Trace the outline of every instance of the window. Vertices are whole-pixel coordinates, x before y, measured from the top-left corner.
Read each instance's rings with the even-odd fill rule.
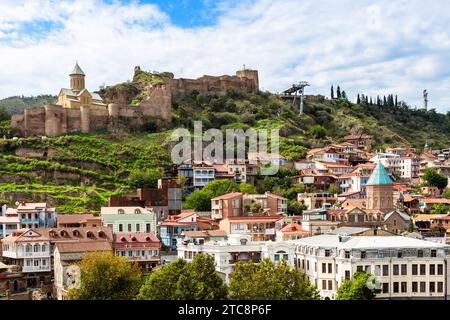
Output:
[[[402,258],[402,251],[398,251],[397,254],[397,258]]]
[[[332,280],[328,280],[328,290],[331,290],[329,291],[333,290],[333,281]]]
[[[328,273],[332,273],[332,263],[328,263]]]
[[[361,251],[361,259],[365,259],[367,256],[366,251]]]
[[[365,272],[367,273],[371,273],[371,266],[370,265],[366,265],[364,269]]]
[[[430,282],[429,285],[429,289],[430,293],[434,293],[435,291],[435,282]]]
[[[140,224],[136,224],[136,232],[140,232]]]
[[[310,266],[309,260],[307,260],[307,270],[309,270]]]
[[[413,264],[412,267],[412,275],[418,275],[418,266],[417,264]]]
[[[382,292],[384,293],[388,293],[389,291],[389,283],[383,283],[382,286]]]
[[[139,210],[138,208],[134,210],[134,213],[137,214],[141,214],[142,213],[140,209]]]
[[[322,280],[322,290],[327,290],[327,284],[326,280]]]
[[[425,275],[426,273],[426,266],[425,264],[421,264],[420,267],[420,275]]]
[[[436,257],[437,255],[437,254],[436,250],[431,250],[431,257]]]
[[[374,272],[375,276],[381,276],[381,266],[379,265],[375,265],[375,270]]]
[[[384,257],[384,252],[380,251],[379,253],[378,251],[378,257],[379,259],[383,259]]]
[[[418,250],[417,253],[417,257],[423,257],[423,250]]]
[[[429,267],[429,274],[431,275],[435,275],[435,270],[436,272],[435,267],[435,266],[434,264],[430,264]]]
[[[399,274],[399,265],[395,264],[394,266],[393,264],[393,274],[394,276],[398,276]]]
[[[118,214],[123,214],[126,212],[122,209],[119,209],[118,212]]]
[[[123,232],[123,225],[121,224],[119,224],[119,232]]]
[[[331,250],[327,249],[325,251],[325,257],[330,257],[330,251]]]
[[[407,264],[402,264],[401,267],[401,275],[403,276],[407,275]]]
[[[280,258],[279,260],[279,254],[275,254],[274,256],[274,260],[275,262],[279,262]]]
[[[363,266],[357,266],[357,272],[363,272]]]
[[[422,293],[426,292],[426,282],[420,282],[420,292]]]
[[[418,282],[412,282],[412,291],[413,293],[417,293],[418,291]]]
[[[398,282],[394,282],[393,285],[393,292],[395,293],[399,293],[399,284]]]
[[[288,254],[283,254],[283,260],[288,261],[289,259]]]
[[[443,293],[443,282],[437,282],[437,292],[439,293]]]
[[[383,265],[383,276],[388,276],[389,274],[389,265]]]
[[[350,251],[345,251],[345,258],[348,259],[350,258]]]
[[[326,263],[322,263],[322,273],[326,273]]]
[[[443,275],[443,266],[442,264],[438,264],[437,267],[437,274],[439,275]]]
[[[406,293],[407,291],[407,282],[401,282],[401,291],[402,293]]]
[[[132,230],[132,225],[130,224],[128,224],[128,232],[131,232]]]
[[[305,267],[305,260],[301,260],[302,262],[302,268],[304,271]]]

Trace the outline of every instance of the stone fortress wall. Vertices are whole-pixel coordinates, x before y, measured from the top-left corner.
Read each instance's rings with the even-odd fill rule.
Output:
[[[134,128],[138,129],[144,125],[145,116],[157,117],[167,122],[171,122],[172,112],[172,103],[194,92],[205,95],[222,95],[230,91],[253,93],[257,93],[259,88],[258,70],[240,70],[233,76],[204,76],[197,79],[175,79],[172,73],[161,73],[164,83],[144,87],[146,98],[137,105],[132,106],[120,101],[114,101],[104,106],[83,106],[72,108],[66,108],[61,105],[53,104],[38,108],[26,109],[22,115],[13,115],[10,126],[23,136],[46,136],[53,137],[69,133],[80,132],[86,133],[98,130],[108,130],[113,131],[122,125],[126,128]],[[140,67],[135,67],[135,74],[141,72]]]

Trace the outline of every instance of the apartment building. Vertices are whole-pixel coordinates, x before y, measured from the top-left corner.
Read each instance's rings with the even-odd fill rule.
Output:
[[[282,229],[283,219],[281,215],[258,215],[256,216],[230,216],[224,219],[220,220],[219,225],[220,229],[225,231],[228,234],[232,234],[247,235],[251,236],[252,241],[276,241],[276,231]]]
[[[250,261],[257,263],[266,258],[276,262],[283,260],[287,261],[290,266],[294,266],[295,250],[295,246],[289,242],[264,242],[254,241],[250,235],[232,234],[225,239],[220,241],[214,240],[208,240],[204,242],[196,242],[190,237],[180,238],[177,245],[178,251],[178,257],[191,262],[197,253],[202,253],[211,255],[215,258],[216,270],[225,282],[228,283],[235,264],[239,262]]]
[[[193,169],[193,184],[194,188],[200,188],[204,186],[211,181],[215,180],[215,170],[213,166],[208,166],[204,165],[206,166],[193,166],[192,171]]]
[[[337,195],[335,195],[328,193],[299,193],[297,196],[297,201],[302,204],[304,204],[307,208],[311,210],[325,207],[325,205],[331,206],[337,202],[338,202],[338,198]]]
[[[230,193],[211,199],[211,218],[217,220],[224,219],[229,217],[246,216],[251,213],[256,214],[282,214],[287,212],[287,199],[278,195],[267,192],[264,194],[245,194],[238,192]],[[257,212],[254,212],[255,208],[259,208]]]
[[[154,268],[160,264],[160,250],[161,246],[160,241],[153,233],[117,233],[113,235],[113,241],[112,246],[115,255],[125,257],[132,262],[137,262],[141,270],[145,272],[149,272]]]
[[[156,234],[157,230],[157,219],[156,215],[152,209],[146,209],[142,207],[101,207],[101,219],[103,226],[109,227],[114,233],[152,233]]]
[[[320,295],[325,299],[335,299],[337,289],[346,279],[350,279],[358,271],[364,271],[375,276],[378,288],[382,291],[375,298],[380,299],[447,299],[450,285],[448,281],[449,268],[450,246],[423,240],[398,236],[368,237],[364,236],[354,237],[343,235],[320,235],[293,241],[296,245],[296,265],[320,291]]]

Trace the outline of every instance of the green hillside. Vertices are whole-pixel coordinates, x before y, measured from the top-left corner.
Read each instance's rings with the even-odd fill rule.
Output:
[[[13,202],[20,199],[29,199],[49,202],[57,207],[59,211],[68,213],[97,212],[110,195],[127,193],[138,187],[151,187],[162,174],[162,168],[171,168],[170,151],[170,132],[158,127],[156,123],[145,127],[149,132],[125,132],[121,134],[104,132],[71,135],[53,138],[27,138],[0,140],[0,198]],[[384,107],[365,105],[356,105],[344,100],[319,103],[305,103],[305,114],[300,116],[296,108],[269,93],[251,94],[230,93],[226,96],[208,98],[198,95],[193,95],[174,105],[171,128],[184,127],[193,129],[193,120],[203,121],[203,130],[210,128],[279,128],[281,137],[280,153],[294,160],[303,157],[309,149],[340,141],[348,133],[367,133],[375,136],[377,149],[393,146],[414,146],[420,150],[427,143],[434,149],[450,147],[450,115],[439,114],[433,111],[413,110],[403,107]],[[7,121],[2,124],[7,128]]]
[[[18,114],[22,113],[24,109],[29,108],[39,107],[43,106],[47,104],[54,103],[58,97],[51,95],[40,95],[33,97],[15,96],[3,99],[0,99],[0,110],[3,109],[10,114]]]

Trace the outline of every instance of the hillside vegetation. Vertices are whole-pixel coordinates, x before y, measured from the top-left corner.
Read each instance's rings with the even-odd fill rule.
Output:
[[[22,199],[38,201],[47,201],[61,212],[69,213],[96,212],[105,204],[108,196],[132,192],[137,187],[151,187],[156,185],[156,180],[163,175],[163,169],[171,168],[170,149],[170,132],[155,125],[146,127],[147,132],[133,132],[116,133],[100,132],[89,134],[76,134],[53,138],[36,137],[0,140],[0,198],[10,203]],[[297,108],[269,93],[251,94],[230,93],[222,97],[205,97],[194,94],[174,105],[171,128],[184,127],[192,129],[194,120],[202,120],[203,129],[252,128],[280,129],[281,140],[280,153],[292,160],[303,158],[309,149],[340,141],[346,134],[365,133],[373,135],[376,140],[376,148],[381,149],[391,146],[412,146],[421,150],[426,143],[434,149],[450,147],[450,115],[439,114],[433,111],[413,110],[403,107],[384,107],[353,104],[345,100],[319,103],[305,103],[305,115],[299,115]],[[31,100],[17,98],[29,107]],[[7,128],[7,120],[2,122]]]
[[[57,97],[52,95],[38,95],[40,96],[31,97],[17,96],[9,97],[4,99],[0,99],[0,110],[3,109],[10,114],[18,114],[22,113],[24,109],[29,108],[39,107],[43,106],[47,104],[55,103]]]

